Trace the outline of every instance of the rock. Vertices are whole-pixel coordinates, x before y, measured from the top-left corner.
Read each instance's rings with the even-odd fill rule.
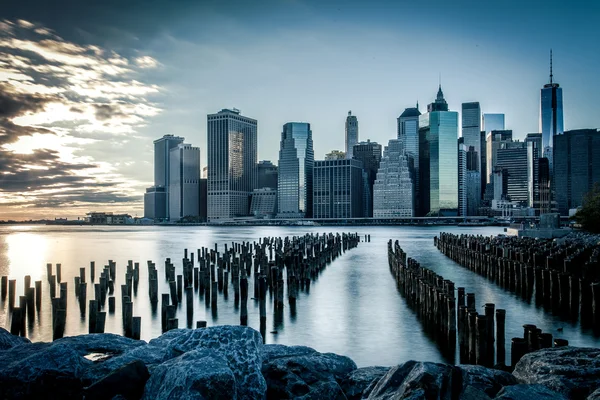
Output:
[[[509,386],[503,388],[494,399],[497,400],[567,400],[568,398],[562,394],[549,389],[545,386],[536,384],[533,385],[521,384]]]
[[[229,366],[228,361],[223,355],[212,349],[200,348],[185,353],[180,356],[167,361],[157,366],[145,386],[143,398],[149,400],[158,399],[167,400],[174,399],[189,400],[193,399],[208,400],[214,399],[233,400],[238,399],[236,378]]]
[[[385,399],[420,399],[424,398],[443,399],[449,399],[454,398],[453,393],[459,394],[462,389],[461,384],[461,370],[456,367],[438,363],[409,361],[389,370],[378,382],[369,394],[368,399],[382,400]]]
[[[587,400],[600,400],[600,386],[598,389],[594,391],[591,395],[587,397]]]
[[[346,398],[339,383],[351,372],[356,369],[356,365],[350,358],[330,353],[320,353],[308,347],[300,346],[267,345],[263,347],[263,359],[262,371],[267,383],[267,399],[312,399],[316,398],[329,399],[342,399]]]
[[[567,397],[573,399],[584,399],[600,386],[600,349],[593,348],[559,347],[539,350],[525,355],[516,365],[513,375],[523,383],[534,384],[541,384],[552,390],[563,394]]]
[[[0,351],[9,349],[19,345],[31,343],[29,339],[23,337],[12,335],[10,332],[3,328],[0,328]]]
[[[514,385],[520,383],[512,374],[494,369],[486,368],[482,366],[468,365],[459,365],[458,367],[462,373],[462,383],[463,391],[469,387],[473,387],[483,392],[490,397],[494,397],[504,386]]]
[[[16,346],[0,353],[0,398],[38,398],[51,399],[80,398],[83,386],[80,378],[86,366],[86,360],[68,345],[40,343]]]
[[[491,397],[481,390],[478,389],[473,386],[467,386],[462,392],[459,398],[459,400],[491,400]]]
[[[363,394],[372,382],[376,382],[389,371],[389,367],[374,366],[372,367],[359,368],[349,373],[342,381],[340,385],[344,393],[348,400],[357,400],[362,398]]]
[[[84,390],[84,396],[85,400],[96,400],[109,399],[118,396],[128,399],[140,399],[144,391],[144,387],[149,377],[148,369],[144,363],[138,360],[127,364],[120,368],[110,373]]]
[[[251,328],[243,326],[217,326],[207,328],[191,330],[183,329],[172,330],[149,342],[148,348],[144,348],[144,352],[156,350],[161,357],[172,358],[197,349],[211,349],[224,357],[235,378],[237,395],[239,399],[264,399],[267,388],[265,379],[261,373],[262,359],[261,350],[263,346],[262,337],[259,332]],[[156,372],[151,370],[152,375]]]

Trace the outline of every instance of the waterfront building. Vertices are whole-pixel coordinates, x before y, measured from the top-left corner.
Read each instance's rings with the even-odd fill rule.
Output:
[[[313,218],[356,218],[363,217],[363,209],[362,205],[363,191],[363,167],[362,162],[356,159],[347,159],[343,160],[326,160],[314,162],[313,195]]]
[[[465,151],[465,158],[470,161],[465,163],[465,169],[464,176],[465,190],[464,199],[466,203],[463,208],[466,215],[473,216],[477,215],[481,196],[481,180],[480,176],[481,172],[480,158],[481,140],[481,110],[479,102],[462,103],[462,137],[464,141]]]
[[[464,137],[460,137],[458,140],[458,216],[467,216],[467,150],[466,146],[464,142]]]
[[[358,143],[359,137],[358,122],[357,117],[352,115],[350,110],[346,119],[345,128],[345,151],[347,160],[353,158],[353,146]]]
[[[353,158],[361,161],[362,163],[366,181],[365,188],[363,192],[364,196],[363,203],[364,209],[363,213],[365,217],[373,217],[373,200],[372,195],[373,191],[373,187],[382,156],[382,146],[376,142],[372,142],[368,140],[365,142],[361,142],[355,145],[353,149]]]
[[[346,154],[344,151],[336,150],[332,150],[332,151],[326,154],[325,156],[325,160],[335,160],[346,159]]]
[[[528,207],[532,208],[537,215],[541,207],[540,202],[540,174],[539,161],[542,156],[542,135],[539,133],[528,133],[525,140],[527,149],[528,197]]]
[[[206,222],[208,217],[208,203],[207,182],[207,178],[201,178],[199,184],[199,218],[200,222]]]
[[[563,134],[554,136],[554,178],[555,198],[559,213],[563,215],[568,215],[569,211],[581,206],[586,195],[592,188],[595,183],[600,182],[600,131],[593,129],[580,129],[563,132]]]
[[[144,196],[145,206],[145,211],[144,215],[146,218],[159,219],[169,219],[169,195],[168,195],[170,184],[170,163],[169,158],[171,149],[184,142],[184,138],[171,135],[165,135],[153,142],[154,146],[154,186],[147,189]],[[146,201],[150,202],[146,207]]]
[[[526,142],[515,141],[509,142],[507,141],[500,144],[496,154],[496,169],[502,170],[506,179],[506,198],[512,202],[516,202],[522,207],[527,207],[529,198],[528,171],[528,151]]]
[[[264,160],[259,162],[257,167],[258,179],[257,188],[268,188],[277,189],[278,167],[270,161]]]
[[[550,79],[549,83],[544,85],[540,92],[540,109],[539,128],[542,135],[543,156],[549,159],[550,163],[550,170],[552,174],[552,162],[553,140],[554,136],[562,134],[564,130],[563,121],[562,89],[559,84],[553,81],[552,60],[552,50],[550,53]]]
[[[279,156],[278,179],[278,217],[285,218],[300,218],[312,216],[313,175],[314,157],[312,134],[309,123],[292,122],[284,124],[281,136]]]
[[[208,115],[207,120],[207,149],[208,171],[207,185],[208,209],[208,221],[225,220],[249,215],[250,197],[257,184],[257,120],[240,115],[240,111],[236,109],[223,109],[217,113]]]
[[[255,189],[253,192],[251,202],[251,214],[258,218],[272,217],[276,215],[277,209],[277,190],[269,187],[262,187],[264,188]]]
[[[200,149],[187,144],[182,143],[171,150],[169,155],[170,165],[169,208],[170,221],[178,221],[183,218],[190,218],[197,221],[200,215],[200,204],[199,200],[200,188]]]
[[[458,127],[458,113],[449,111],[440,85],[435,102],[428,105],[428,112],[419,117],[419,148],[420,190],[420,215],[449,216],[456,216],[458,212],[458,153],[457,149]]]
[[[420,114],[418,102],[415,107],[406,108],[397,120],[398,132],[398,139],[403,142],[404,152],[408,159],[414,190],[413,189],[415,199],[414,206],[415,215],[420,215],[419,206],[420,202],[419,149],[419,118]]]
[[[491,176],[493,171],[495,170],[496,164],[497,149],[501,146],[502,143],[508,142],[512,142],[512,130],[493,130],[487,133],[486,140],[486,154],[487,158],[486,163],[487,167],[486,167],[488,176],[487,179],[487,183],[491,183]]]
[[[481,193],[480,195],[482,200],[484,199],[484,195],[488,179],[487,155],[487,151],[486,134],[485,130],[480,131],[480,158],[479,156],[480,164],[480,183]]]
[[[415,206],[414,187],[409,166],[409,159],[404,150],[403,142],[397,139],[391,140],[385,148],[383,154],[373,187],[373,214],[374,218],[386,218],[409,217],[415,216],[414,211]]]
[[[165,187],[159,186],[153,186],[146,189],[146,193],[144,195],[144,217],[146,218],[153,219],[159,221],[165,220],[167,218],[166,209],[166,202],[167,192]]]

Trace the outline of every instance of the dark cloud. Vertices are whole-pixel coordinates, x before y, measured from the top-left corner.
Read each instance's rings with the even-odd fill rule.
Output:
[[[38,112],[43,110],[46,104],[54,100],[53,98],[37,94],[21,93],[17,93],[13,85],[0,82],[0,118],[12,119],[12,118],[23,115],[29,112]]]
[[[94,104],[96,120],[103,121],[116,117],[126,116],[126,114],[120,111],[118,105],[112,104],[114,105],[108,104]]]
[[[69,110],[72,112],[81,113],[85,112],[81,109],[75,106],[71,106]]]

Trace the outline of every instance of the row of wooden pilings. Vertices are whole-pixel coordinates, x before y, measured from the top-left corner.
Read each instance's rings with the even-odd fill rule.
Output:
[[[439,238],[434,238],[434,243],[441,252],[462,266],[481,275],[505,289],[518,293],[525,299],[529,299],[534,295],[536,303],[567,319],[574,321],[578,319],[583,327],[592,327],[596,332],[600,331],[600,263],[598,262],[600,253],[599,239],[585,235],[573,235],[561,241],[513,237],[489,237],[441,233]]]
[[[411,309],[415,311],[425,330],[431,332],[446,358],[454,360],[455,349],[458,341],[460,363],[480,365],[491,367],[506,368],[505,335],[506,313],[504,309],[496,309],[495,304],[487,303],[483,306],[485,311],[480,315],[476,310],[475,293],[465,293],[465,287],[458,287],[455,294],[455,283],[420,265],[416,260],[407,257],[397,241],[392,244],[391,239],[388,243],[388,258],[390,270],[396,281],[399,290]],[[515,365],[525,353],[541,348],[540,343],[552,342],[552,335],[543,333],[533,325],[526,325],[525,338],[513,338],[511,342],[511,368]],[[558,339],[554,342],[558,346],[569,345],[566,340]]]
[[[273,300],[275,312],[282,311],[285,302],[284,295],[286,282],[291,313],[295,313],[296,300],[300,291],[309,292],[311,283],[325,267],[346,251],[357,246],[361,239],[359,235],[350,233],[331,234],[315,234],[283,238],[267,237],[256,242],[233,243],[229,248],[226,243],[221,254],[216,244],[214,249],[203,248],[197,250],[197,258],[185,248],[179,275],[172,259],[166,258],[164,266],[164,277],[170,292],[159,295],[159,274],[154,262],[148,260],[148,297],[154,311],[161,300],[161,326],[163,332],[180,327],[176,316],[178,308],[182,306],[184,292],[187,315],[187,327],[192,328],[194,295],[200,296],[216,317],[218,293],[227,300],[231,283],[236,311],[240,308],[240,324],[247,325],[248,319],[247,305],[249,288],[249,281],[253,281],[253,300],[259,302],[261,332],[265,338],[267,292]],[[117,264],[110,259],[100,273],[98,283],[94,283],[96,276],[96,262],[91,262],[89,268],[89,279],[94,286],[93,299],[87,300],[87,268],[80,268],[79,275],[74,277],[74,292],[79,304],[81,318],[85,318],[87,312],[89,333],[104,333],[107,314],[115,314],[116,308],[115,283],[117,279]],[[35,287],[31,287],[31,276],[24,277],[24,295],[19,297],[19,305],[15,304],[16,294],[16,281],[3,275],[0,279],[0,297],[3,303],[8,299],[11,333],[23,336],[27,335],[26,320],[33,322],[35,313],[42,308],[42,281],[35,281]],[[140,264],[129,259],[120,293],[123,331],[125,336],[139,339],[141,334],[141,316],[134,316],[133,301],[136,296],[140,275]],[[62,264],[47,264],[46,272],[52,308],[52,327],[53,339],[63,338],[67,317],[67,282],[62,281]],[[196,327],[206,327],[207,321],[196,321]],[[370,241],[370,235],[366,235],[363,241]]]

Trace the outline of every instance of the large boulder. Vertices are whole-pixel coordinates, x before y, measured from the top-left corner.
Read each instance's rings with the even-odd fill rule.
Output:
[[[505,387],[498,393],[494,400],[566,400],[569,398],[562,394],[551,390],[543,385],[536,385],[519,384]]]
[[[462,387],[463,393],[470,387],[476,388],[490,397],[494,397],[503,387],[518,384],[518,380],[511,374],[506,372],[481,366],[471,365],[459,365],[458,367],[462,374]]]
[[[596,348],[559,347],[544,349],[524,355],[517,364],[513,373],[515,377],[525,384],[541,384],[554,391],[562,394],[571,399],[584,399],[600,386],[600,349]]]
[[[31,343],[29,339],[22,337],[13,335],[5,329],[0,327],[0,351],[9,349],[16,346],[23,344]]]
[[[462,381],[461,370],[456,367],[444,364],[427,362],[408,361],[389,370],[378,382],[369,394],[368,399],[380,400],[389,399],[421,399],[425,398],[442,399],[453,399],[462,389]]]
[[[373,387],[371,384],[376,382],[389,371],[390,367],[373,366],[369,367],[359,368],[351,372],[345,377],[341,383],[341,387],[345,395],[348,400],[358,400],[362,398],[363,394],[367,395],[366,391],[370,386]]]
[[[117,370],[113,371],[90,386],[84,389],[85,400],[94,400],[113,399],[117,396],[121,396],[128,399],[137,399],[141,398],[144,391],[145,384],[149,377],[148,369],[144,363],[138,360],[127,364]]]
[[[235,373],[231,369],[227,360],[223,355],[212,349],[204,348],[199,348],[185,353],[178,357],[169,360],[155,367],[152,374],[145,387],[143,399],[185,400],[200,399],[235,400],[240,398]]]
[[[242,326],[218,326],[214,327],[193,330],[181,329],[172,330],[149,342],[148,347],[143,349],[145,353],[155,351],[163,361],[175,358],[198,349],[210,349],[222,356],[226,361],[229,368],[235,377],[237,398],[242,399],[260,399],[265,397],[267,386],[264,378],[261,372],[262,360],[261,350],[263,346],[261,334],[252,328]],[[158,366],[151,370],[152,374],[156,373]],[[184,358],[189,361],[193,354]],[[200,354],[205,358],[205,353],[193,353]]]
[[[263,350],[263,359],[262,371],[267,383],[267,399],[312,399],[316,398],[339,399],[346,398],[339,383],[351,372],[357,368],[355,363],[347,357],[329,353],[320,353],[311,348],[302,346],[264,345]]]

